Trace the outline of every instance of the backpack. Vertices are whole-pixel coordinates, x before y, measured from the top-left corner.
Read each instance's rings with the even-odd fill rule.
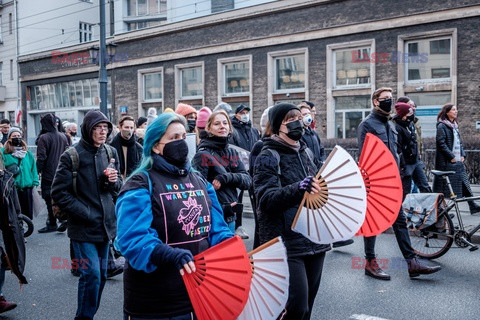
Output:
[[[71,146],[65,151],[69,156],[71,160],[72,164],[73,191],[75,196],[77,195],[77,175],[79,167],[79,156],[77,151],[75,147]],[[61,221],[67,220],[68,216],[66,211],[62,210],[52,199],[52,209],[54,217]],[[105,149],[106,147],[107,154],[109,161],[113,157],[113,153],[110,146],[104,143]]]

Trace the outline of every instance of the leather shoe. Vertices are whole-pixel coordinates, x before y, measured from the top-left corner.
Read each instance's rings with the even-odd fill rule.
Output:
[[[334,249],[335,248],[349,245],[354,243],[354,240],[352,239],[349,239],[347,240],[334,242],[332,245]]]
[[[422,263],[421,261],[416,258],[414,258],[409,261],[408,262],[408,268],[409,276],[412,278],[422,275],[432,274],[441,270],[441,266],[435,266],[431,267],[427,265]]]
[[[67,221],[61,221],[60,224],[57,229],[58,232],[65,232],[67,228]]]
[[[38,230],[39,233],[46,233],[53,232],[57,231],[57,226],[56,224],[54,225],[46,225],[45,227]]]
[[[114,268],[110,269],[107,270],[107,278],[111,278],[120,274],[124,272],[123,267],[119,266],[115,266]]]
[[[470,213],[472,214],[479,213],[480,211],[480,206],[475,203],[474,204],[470,206]]]
[[[390,275],[389,275],[379,267],[377,262],[373,259],[371,260],[367,260],[367,264],[365,268],[365,275],[381,280],[391,280]]]

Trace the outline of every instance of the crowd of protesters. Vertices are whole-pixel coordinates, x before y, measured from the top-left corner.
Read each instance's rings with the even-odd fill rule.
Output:
[[[305,100],[299,104],[280,103],[265,109],[260,120],[261,132],[251,124],[251,107],[241,104],[233,108],[228,103],[221,103],[214,108],[204,107],[197,109],[193,106],[181,103],[158,114],[156,108],[150,108],[145,117],[122,116],[116,126],[97,109],[87,112],[77,131],[77,123],[61,120],[53,114],[45,114],[41,120],[42,129],[36,140],[37,150],[36,159],[28,149],[22,130],[5,119],[0,121],[2,131],[0,173],[13,174],[16,200],[20,205],[18,211],[33,219],[33,197],[39,185],[47,208],[47,222],[39,233],[66,232],[70,240],[71,258],[88,260],[88,267],[71,271],[79,277],[76,319],[93,319],[99,307],[106,279],[124,272],[124,319],[192,319],[195,314],[180,276],[195,271],[193,256],[235,235],[245,239],[250,236],[242,226],[244,189],[249,193],[255,219],[254,248],[280,235],[286,245],[290,275],[289,297],[282,319],[309,319],[320,282],[324,261],[331,246],[315,244],[301,234],[291,230],[292,223],[305,191],[314,194],[320,191],[316,174],[327,157],[316,127],[315,104]],[[372,112],[360,124],[357,130],[359,150],[368,132],[377,135],[386,145],[397,161],[405,197],[414,184],[422,192],[432,192],[425,175],[424,165],[421,159],[421,126],[415,115],[416,105],[409,97],[401,97],[393,104],[392,88],[379,88],[372,95]],[[458,195],[472,195],[463,163],[465,156],[457,122],[457,106],[446,103],[438,116],[436,169],[456,171],[452,186]],[[404,215],[401,209],[393,226],[398,244],[407,262],[410,278],[440,271],[440,266],[429,266],[418,260],[411,246]],[[369,261],[364,274],[377,279],[389,280],[390,276],[376,264],[375,237],[364,237],[365,258]],[[182,185],[182,192],[195,191],[195,197],[172,199],[169,195],[170,185]],[[8,301],[0,294],[0,314],[14,308],[16,304]],[[189,147],[185,138],[193,133],[196,149],[192,159],[188,159]],[[444,192],[442,182],[434,180],[433,192]],[[0,273],[0,293],[4,279],[5,267],[3,257]],[[480,211],[480,206],[473,202],[468,202],[472,214]],[[125,265],[117,266],[115,257],[124,255]],[[244,163],[239,152],[249,152],[249,163]],[[351,244],[353,240],[333,243],[333,247]],[[4,257],[6,250],[0,245]]]

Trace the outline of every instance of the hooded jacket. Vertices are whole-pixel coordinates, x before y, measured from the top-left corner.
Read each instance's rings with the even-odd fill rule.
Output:
[[[45,133],[40,135],[37,141],[37,161],[36,163],[38,172],[42,177],[42,185],[51,185],[59,162],[60,157],[69,145],[69,142],[65,134],[58,132],[56,125],[56,120],[54,114],[46,114],[41,120],[42,129]]]
[[[244,149],[250,152],[252,150],[253,146],[260,138],[260,134],[258,130],[251,125],[251,121],[244,123],[240,121],[234,116],[231,120],[234,130],[229,142],[232,144]]]
[[[99,110],[91,110],[86,115],[81,127],[82,137],[79,143],[74,146],[79,156],[79,162],[76,181],[77,187],[77,194],[73,189],[73,183],[72,162],[70,157],[67,153],[63,153],[52,186],[52,198],[59,207],[68,213],[68,237],[75,241],[104,242],[116,236],[115,200],[123,181],[119,176],[118,182],[110,183],[104,173],[109,163],[108,154],[106,148],[110,148],[115,161],[116,170],[119,170],[119,163],[117,153],[115,149],[104,144],[99,147],[95,147],[92,137],[93,128],[100,123],[107,123],[109,128],[109,136],[113,126]]]
[[[299,188],[299,184],[306,176],[313,176],[317,173],[318,169],[308,155],[306,151],[307,147],[302,141],[298,151],[272,138],[263,138],[264,145],[262,150],[255,160],[255,167],[253,180],[255,193],[257,201],[257,216],[259,227],[259,235],[261,244],[281,235],[284,239],[289,257],[316,254],[330,249],[330,245],[321,245],[314,243],[299,233],[292,231],[291,227],[295,216],[304,194]],[[269,149],[276,150],[280,157],[279,163],[272,154]]]

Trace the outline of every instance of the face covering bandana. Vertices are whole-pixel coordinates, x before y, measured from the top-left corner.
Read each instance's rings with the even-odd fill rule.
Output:
[[[20,138],[12,138],[12,145],[15,146],[21,146],[22,144],[22,139]]]
[[[178,167],[182,166],[187,162],[188,150],[188,146],[185,139],[179,139],[165,144],[163,151],[163,157],[170,163]]]
[[[287,130],[288,128],[288,133],[285,135],[291,139],[296,141],[300,140],[304,132],[303,124],[301,120],[297,120],[286,124]]]
[[[245,123],[248,123],[249,121],[249,114],[243,114],[239,117],[241,118],[240,120]]]
[[[392,112],[391,111],[392,103],[392,99],[385,99],[387,100],[379,101],[379,108],[385,112],[388,113]]]
[[[196,120],[187,120],[187,122],[189,133],[194,132],[196,125]]]
[[[121,135],[124,139],[128,140],[132,137],[133,133],[133,130],[129,130],[123,129],[121,131]]]

